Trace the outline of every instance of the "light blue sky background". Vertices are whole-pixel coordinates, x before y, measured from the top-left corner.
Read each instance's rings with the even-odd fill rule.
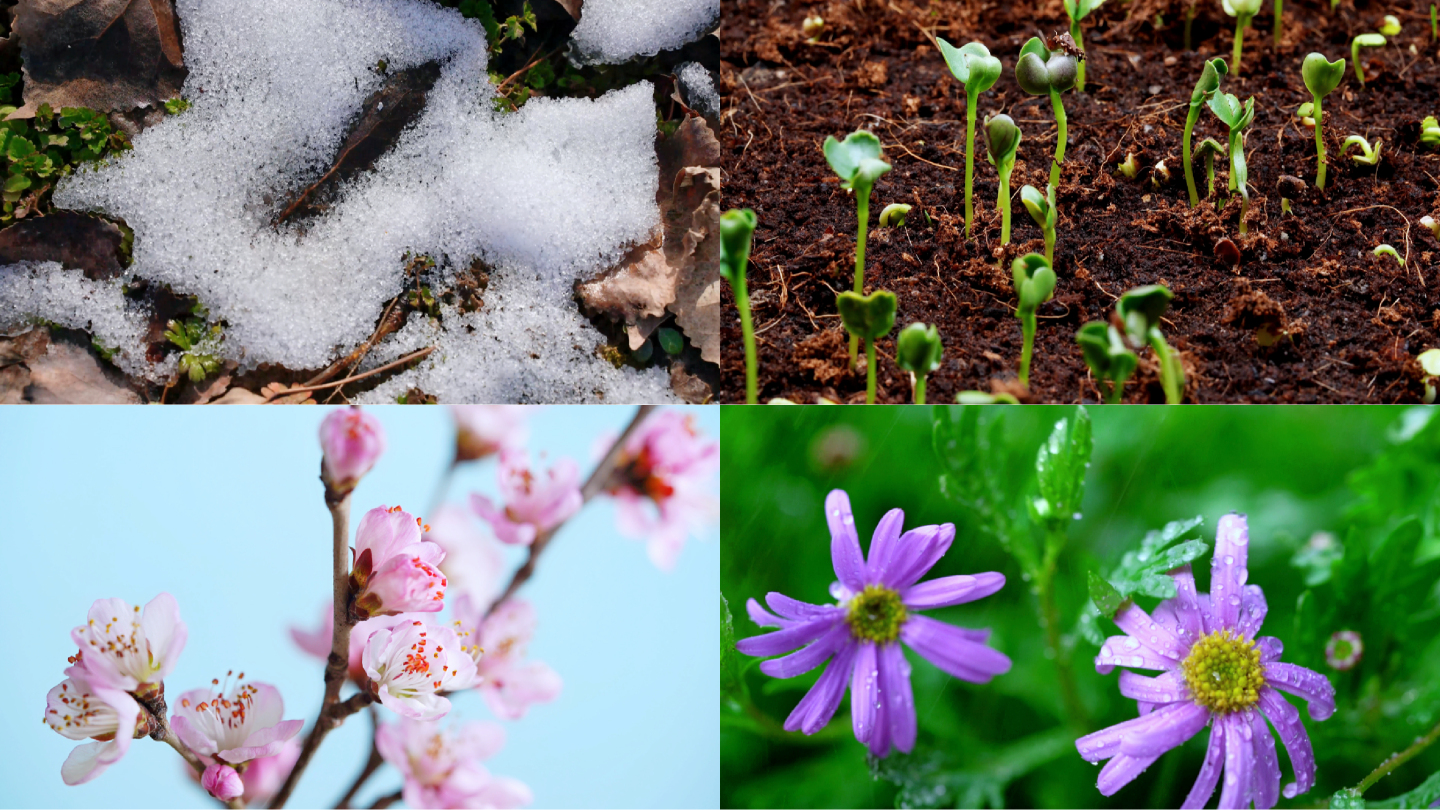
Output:
[[[215,805],[183,775],[181,759],[164,744],[137,739],[125,759],[85,786],[65,787],[58,770],[73,744],[41,723],[45,696],[76,649],[68,637],[95,598],[116,597],[142,604],[164,589],[176,595],[190,640],[166,687],[171,697],[235,669],[281,689],[288,718],[312,719],[323,691],[321,663],[299,652],[286,633],[290,624],[313,625],[329,592],[330,523],[318,477],[317,425],[329,408],[207,407],[174,408],[49,406],[0,408],[0,543],[5,560],[6,660],[0,668],[0,728],[6,732],[0,764],[0,807],[204,807]],[[537,607],[540,627],[529,653],[561,673],[565,689],[556,703],[536,705],[524,719],[507,723],[508,743],[486,766],[530,784],[538,807],[712,807],[718,805],[718,656],[714,642],[714,597],[718,581],[718,530],[687,543],[675,571],[663,574],[649,563],[642,544],[617,535],[610,502],[598,498],[561,531],[523,592]],[[389,437],[389,451],[353,495],[355,514],[382,503],[424,512],[452,451],[453,425],[445,408],[376,407]],[[543,408],[531,416],[531,450],[575,457],[588,475],[591,443],[603,431],[620,431],[633,411],[628,407],[575,406]],[[293,798],[291,807],[331,806],[363,764],[369,740],[368,721],[359,714],[325,741]],[[451,501],[473,490],[495,493],[495,461],[467,465],[452,481]],[[478,693],[456,697],[454,717],[492,720]],[[387,767],[358,798],[362,803],[399,788],[399,775]],[[715,409],[691,410],[707,435],[719,435]]]

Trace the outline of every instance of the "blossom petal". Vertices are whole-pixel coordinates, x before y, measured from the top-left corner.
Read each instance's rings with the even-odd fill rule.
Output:
[[[1236,628],[1241,635],[1248,639],[1253,639],[1263,623],[1268,610],[1268,606],[1262,589],[1256,585],[1248,585],[1243,588],[1242,603],[1240,609],[1240,613]]]
[[[1259,711],[1247,710],[1245,719],[1250,723],[1254,737],[1253,743],[1256,756],[1255,766],[1252,776],[1254,806],[1256,810],[1271,810],[1279,800],[1281,776],[1275,743],[1269,727]]]
[[[1186,634],[1176,634],[1194,641],[1206,632],[1200,608],[1195,582],[1191,565],[1188,563],[1170,573],[1177,587],[1177,596],[1163,603],[1171,606],[1181,627],[1187,632]]]
[[[1212,728],[1203,765],[1190,792],[1181,806],[1181,810],[1200,810],[1204,808],[1218,783],[1224,761],[1225,737],[1218,724]]]
[[[841,583],[852,591],[859,592],[865,585],[866,566],[860,548],[848,495],[842,490],[837,489],[830,492],[825,501],[826,519],[832,536],[831,551],[834,570]]]
[[[1149,614],[1132,601],[1128,601],[1119,609],[1114,618],[1115,624],[1126,632],[1128,636],[1155,655],[1177,662],[1183,657],[1185,645],[1175,636],[1152,619]],[[1130,642],[1122,642],[1122,647],[1129,648]]]
[[[241,747],[219,751],[217,757],[230,763],[235,764],[274,755],[280,752],[286,741],[298,734],[304,724],[303,720],[296,719],[277,723],[272,726],[262,728],[249,736]]]
[[[1283,795],[1289,799],[1308,791],[1314,785],[1316,766],[1312,746],[1297,709],[1275,690],[1265,686],[1259,692],[1259,708],[1275,727],[1286,750],[1297,781],[1285,785]]]
[[[828,724],[837,710],[846,690],[860,645],[852,643],[839,650],[815,684],[800,701],[785,722],[784,727],[787,731],[799,730],[808,735],[812,735]]]
[[[1113,757],[1120,753],[1123,742],[1131,735],[1147,733],[1153,725],[1166,722],[1178,712],[1184,704],[1174,703],[1159,708],[1147,714],[1086,735],[1076,740],[1077,750],[1084,759],[1091,762],[1096,762]]]
[[[1111,759],[1101,770],[1097,782],[1097,787],[1102,795],[1111,796],[1133,780],[1156,760],[1158,756],[1137,757],[1121,754]]]
[[[1006,581],[1004,575],[996,572],[989,572],[972,575],[959,575],[943,577],[913,585],[901,595],[907,608],[918,610],[938,608],[962,604],[989,596],[1001,589]]]
[[[806,621],[823,616],[836,614],[839,609],[833,605],[815,605],[802,602],[776,592],[771,592],[766,594],[766,604],[779,616],[792,621]]]
[[[1190,693],[1184,679],[1183,672],[1177,669],[1166,672],[1156,677],[1148,677],[1129,670],[1121,670],[1118,683],[1120,694],[1125,697],[1153,704],[1166,704],[1189,698]]]
[[[1242,589],[1247,576],[1248,528],[1246,517],[1238,513],[1230,513],[1220,518],[1212,564],[1210,595],[1218,625],[1215,629],[1236,629],[1240,613]]]
[[[1122,740],[1120,750],[1122,755],[1137,758],[1155,758],[1181,745],[1200,731],[1209,722],[1210,716],[1208,709],[1191,702],[1186,701],[1174,704],[1177,708],[1170,711],[1164,721],[1154,724],[1147,729],[1130,734]]]
[[[903,560],[903,564],[897,563],[888,583],[890,587],[903,592],[912,586],[932,568],[949,549],[954,539],[955,529],[953,524],[922,526],[905,533],[901,538],[899,555]]]
[[[1144,669],[1169,671],[1177,666],[1177,662],[1154,652],[1131,636],[1111,636],[1103,643],[1099,654],[1095,659],[1096,670],[1100,675],[1108,674],[1117,666]]]
[[[382,684],[378,690],[378,697],[382,705],[403,716],[418,720],[434,720],[442,717],[451,709],[451,703],[447,698],[434,693],[421,693],[409,698],[399,697],[391,692],[388,684]]]
[[[763,635],[750,637],[737,641],[736,650],[750,656],[766,658],[787,653],[813,641],[829,630],[836,619],[828,617],[824,617],[802,623],[798,622],[784,629]]]
[[[901,630],[901,640],[937,667],[955,677],[975,683],[987,683],[993,676],[1010,671],[1011,661],[1006,655],[972,639],[975,631],[969,631],[920,615],[908,617]]]
[[[771,614],[762,607],[754,598],[749,598],[746,603],[747,612],[754,623],[761,627],[787,628],[796,623]]]
[[[146,604],[141,620],[142,629],[148,644],[150,657],[159,665],[150,682],[160,682],[172,671],[187,640],[188,634],[186,624],[180,620],[177,600],[169,593],[163,591]]]
[[[246,726],[259,729],[274,726],[283,719],[284,709],[283,699],[278,689],[267,683],[255,682],[250,685],[254,690],[246,719]]]
[[[119,735],[117,739],[105,742],[90,742],[74,747],[62,765],[61,771],[62,779],[66,785],[73,786],[86,783],[100,775],[120,757],[115,752],[117,742],[125,735]]]
[[[170,724],[172,729],[182,742],[198,754],[205,755],[214,755],[218,750],[214,742],[194,725],[186,715],[177,712],[171,716]]]
[[[879,647],[879,660],[886,719],[893,745],[903,753],[908,753],[913,749],[917,732],[917,721],[910,680],[911,668],[899,643],[892,642]]]
[[[877,655],[875,644],[868,642],[859,644],[851,676],[851,708],[853,729],[856,739],[867,744],[875,733],[880,708],[877,693],[878,688]]]
[[[791,678],[813,670],[841,648],[850,638],[848,627],[842,623],[838,623],[814,642],[803,648],[786,656],[763,661],[759,667],[764,674],[777,678]]]
[[[899,551],[904,515],[901,509],[896,508],[888,511],[876,525],[869,548],[867,567],[867,582],[887,584],[892,569],[900,558]]]
[[[1307,700],[1310,717],[1322,721],[1332,716],[1335,710],[1335,689],[1326,677],[1312,670],[1295,665],[1278,662],[1265,664],[1265,679],[1270,685]]]
[[[1256,640],[1256,647],[1261,651],[1261,662],[1267,664],[1274,661],[1278,661],[1282,654],[1284,649],[1283,644],[1278,638],[1272,637],[1261,637]]]
[[[1248,724],[1238,714],[1220,715],[1216,722],[1225,735],[1225,771],[1219,804],[1220,808],[1245,808],[1251,804],[1252,772],[1255,758],[1252,735]]]

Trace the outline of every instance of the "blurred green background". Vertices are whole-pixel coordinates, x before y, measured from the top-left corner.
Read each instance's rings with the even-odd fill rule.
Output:
[[[906,511],[905,526],[954,522],[957,541],[928,577],[987,571],[1004,572],[1008,585],[994,597],[928,614],[953,624],[993,628],[992,644],[1014,660],[1013,670],[982,686],[954,680],[908,650],[920,733],[914,753],[872,763],[851,734],[847,698],[828,727],[812,738],[779,727],[822,670],[786,681],[760,674],[757,659],[740,656],[743,689],[722,689],[721,804],[726,807],[1008,806],[1017,807],[1176,807],[1183,801],[1203,760],[1208,728],[1108,800],[1095,789],[1098,768],[1079,759],[1074,737],[1136,716],[1135,703],[1117,694],[1117,672],[1098,676],[1092,662],[1098,648],[1076,631],[1088,603],[1087,571],[1108,572],[1146,533],[1171,521],[1203,516],[1199,537],[1212,546],[1217,518],[1233,510],[1250,515],[1250,582],[1264,587],[1270,610],[1261,632],[1285,642],[1284,660],[1318,669],[1336,685],[1338,711],[1328,722],[1314,722],[1297,698],[1320,763],[1315,789],[1279,806],[1319,807],[1440,722],[1440,598],[1432,572],[1439,571],[1440,422],[1430,410],[1383,407],[1091,407],[1094,447],[1079,518],[1071,526],[1054,585],[1065,638],[1060,656],[1071,661],[1085,716],[1068,719],[1032,594],[1018,567],[970,511],[941,493],[942,466],[931,446],[935,410],[911,406],[861,408],[736,406],[722,409],[722,589],[739,639],[761,633],[744,611],[745,600],[774,590],[811,603],[827,603],[832,570],[822,503],[831,488],[849,492],[864,549],[879,518],[893,506]],[[986,407],[978,420],[993,427],[997,453],[973,459],[965,474],[990,478],[1016,510],[1036,491],[1035,454],[1057,421],[1075,414],[1075,407]],[[1414,790],[1440,769],[1440,743],[1401,766],[1364,794],[1372,802]],[[1343,673],[1326,666],[1322,648],[1332,632],[1360,630],[1367,646],[1360,666]],[[1195,564],[1199,587],[1208,589],[1208,564]],[[1287,757],[1281,754],[1283,784],[1294,779]],[[1297,600],[1309,589],[1308,606],[1297,622]],[[1108,619],[1098,618],[1103,635],[1120,633]],[[1308,542],[1331,550],[1301,553]],[[1159,600],[1138,597],[1148,611]]]

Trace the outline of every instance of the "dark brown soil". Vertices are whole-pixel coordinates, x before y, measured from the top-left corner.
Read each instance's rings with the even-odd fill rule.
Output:
[[[1238,234],[1239,203],[1189,209],[1180,158],[1182,126],[1204,59],[1230,55],[1234,22],[1211,0],[1199,2],[1191,52],[1181,49],[1183,0],[1112,0],[1085,21],[1087,92],[1064,94],[1070,137],[1060,186],[1055,298],[1042,308],[1028,394],[1035,401],[1072,402],[1100,397],[1073,337],[1080,324],[1107,317],[1117,296],[1132,287],[1163,282],[1176,294],[1164,331],[1184,356],[1188,402],[1389,402],[1418,400],[1424,390],[1415,354],[1440,344],[1440,249],[1418,219],[1438,209],[1440,153],[1418,145],[1420,120],[1440,111],[1440,46],[1430,42],[1429,3],[1387,5],[1363,0],[1285,2],[1285,41],[1273,47],[1270,0],[1246,34],[1242,77],[1228,76],[1221,89],[1257,102],[1247,141],[1251,196],[1247,236]],[[946,345],[942,366],[929,380],[929,400],[950,402],[958,391],[1011,389],[1022,339],[1008,267],[1014,255],[1043,250],[1040,232],[1018,201],[1021,184],[1044,187],[1056,136],[1049,100],[1023,94],[1012,75],[1019,48],[1031,35],[1067,28],[1061,1],[743,0],[726,4],[722,39],[726,207],[754,207],[759,218],[749,275],[760,360],[760,399],[863,401],[864,374],[849,372],[834,295],[853,284],[855,206],[823,160],[822,141],[864,127],[879,135],[894,169],[875,186],[865,290],[889,289],[900,298],[896,329],[914,321],[936,323]],[[1012,244],[1000,248],[996,174],[977,142],[975,240],[964,240],[964,94],[928,37],[984,42],[1006,67],[1001,81],[980,97],[979,116],[1008,112],[1025,133],[1012,181]],[[1347,59],[1347,78],[1324,102],[1329,171],[1325,194],[1314,191],[1315,140],[1292,113],[1308,97],[1299,66],[1310,51]],[[727,290],[722,363],[724,402],[743,401],[743,352],[738,318]],[[1364,51],[1367,84],[1362,91],[1349,64],[1351,37],[1378,29],[1386,12],[1399,15],[1405,29],[1384,48]],[[880,342],[880,402],[909,402],[910,376],[894,366],[894,333]],[[1127,402],[1164,401],[1149,350],[1126,390]],[[1350,133],[1385,142],[1379,169],[1342,158],[1339,146]],[[874,218],[891,201],[915,205],[905,229],[876,229]],[[1282,175],[1302,177],[1310,189],[1285,215],[1277,188]],[[1223,124],[1206,108],[1194,138],[1226,139]],[[1237,270],[1217,260],[1215,245],[1229,236],[1244,257]],[[826,22],[818,44],[806,44],[801,21],[818,13]],[[1142,166],[1136,180],[1118,177],[1115,166],[1132,150]],[[1152,188],[1151,169],[1162,158],[1172,171],[1170,183]],[[1370,254],[1381,243],[1392,244],[1408,263]],[[1196,165],[1197,183],[1204,195],[1204,166]]]

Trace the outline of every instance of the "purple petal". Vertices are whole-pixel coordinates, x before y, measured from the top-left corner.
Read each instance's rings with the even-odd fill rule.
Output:
[[[761,627],[769,627],[784,628],[792,626],[794,622],[772,615],[761,606],[754,598],[749,598],[746,603],[747,612],[754,623]]]
[[[766,594],[766,604],[780,616],[791,621],[806,621],[823,616],[832,615],[838,612],[839,608],[834,605],[815,605],[802,602],[776,592],[771,592]]]
[[[1235,629],[1240,613],[1242,587],[1248,574],[1246,567],[1248,547],[1248,526],[1244,514],[1231,513],[1221,517],[1218,525],[1216,543],[1213,557],[1210,593],[1218,625],[1215,629]]]
[[[1181,806],[1182,810],[1200,810],[1205,807],[1218,782],[1224,760],[1224,733],[1217,722],[1212,728],[1204,762],[1195,782]]]
[[[825,617],[802,623],[795,623],[784,629],[774,632],[737,641],[736,648],[741,653],[752,656],[766,658],[787,653],[813,641],[829,630],[836,620],[833,618]]]
[[[989,596],[1001,589],[1006,581],[1004,575],[994,572],[972,575],[959,575],[943,577],[914,585],[902,594],[902,598],[908,608],[919,610],[938,608],[962,604]]]
[[[839,581],[846,587],[855,592],[863,590],[866,570],[865,563],[860,548],[848,495],[842,490],[837,489],[830,492],[826,499],[825,507],[827,521],[832,537],[831,549],[833,566]]]
[[[1183,634],[1176,633],[1192,643],[1206,632],[1200,609],[1195,582],[1191,565],[1187,563],[1171,573],[1172,579],[1176,582],[1177,596],[1163,603],[1171,606],[1181,627],[1187,632]]]
[[[993,676],[1009,671],[1011,664],[1010,659],[1002,653],[973,640],[974,631],[969,631],[920,615],[915,615],[908,618],[901,630],[901,640],[934,665],[955,677],[975,683],[987,683]]]
[[[887,583],[890,587],[903,592],[912,586],[932,568],[949,549],[954,539],[955,529],[953,524],[922,526],[905,533],[900,539],[898,558],[894,565]]]
[[[1097,787],[1103,796],[1111,796],[1133,780],[1156,760],[1159,756],[1141,757],[1132,757],[1121,753],[1113,758],[1101,769],[1097,782]]]
[[[1121,753],[1127,756],[1141,758],[1155,758],[1182,744],[1200,731],[1209,722],[1210,716],[1208,709],[1191,702],[1186,701],[1174,704],[1178,707],[1170,712],[1164,722],[1158,723],[1146,730],[1128,735],[1121,743]]]
[[[1297,780],[1285,786],[1282,794],[1287,798],[1292,798],[1308,791],[1314,784],[1316,766],[1312,747],[1298,710],[1273,688],[1265,687],[1259,691],[1259,708],[1275,728],[1286,750]]]
[[[1254,737],[1254,748],[1256,755],[1255,768],[1252,777],[1254,796],[1254,807],[1258,810],[1271,810],[1279,800],[1281,775],[1275,743],[1269,727],[1261,713],[1253,710],[1247,710],[1246,717],[1251,726]]]
[[[1261,662],[1265,664],[1278,660],[1283,653],[1284,648],[1282,643],[1278,638],[1272,637],[1261,637],[1256,640],[1256,647],[1261,651]]]
[[[1183,657],[1186,645],[1151,618],[1149,614],[1132,601],[1127,601],[1115,615],[1114,622],[1133,639],[1153,653],[1161,657],[1172,661],[1172,666]]]
[[[882,686],[881,696],[886,704],[884,710],[891,739],[898,750],[906,754],[913,749],[917,731],[917,723],[910,680],[911,669],[899,643],[889,643],[880,648],[879,657]]]
[[[1159,708],[1148,714],[1126,721],[1079,738],[1075,743],[1080,754],[1086,761],[1097,762],[1118,755],[1123,743],[1131,735],[1147,733],[1156,725],[1166,723],[1187,704],[1174,703]]]
[[[1127,670],[1122,670],[1119,677],[1119,690],[1122,696],[1144,702],[1155,704],[1166,704],[1190,698],[1190,693],[1184,679],[1183,672],[1179,670],[1172,670],[1156,677],[1149,677]]]
[[[806,673],[818,666],[844,646],[849,639],[849,629],[844,623],[838,623],[816,641],[798,651],[784,657],[763,661],[760,665],[760,669],[764,674],[777,678],[790,678]]]
[[[1254,763],[1253,732],[1239,714],[1228,714],[1217,717],[1217,724],[1225,735],[1225,772],[1218,808],[1245,808],[1251,804],[1252,768]]]
[[[863,743],[868,743],[874,734],[879,712],[877,653],[875,643],[864,642],[859,644],[851,676],[851,709],[853,729],[856,739]]]
[[[876,583],[887,583],[887,575],[899,556],[899,548],[904,515],[902,510],[896,508],[888,511],[876,525],[869,548],[867,567],[867,582]]]
[[[1174,599],[1162,601],[1150,615],[1159,625],[1178,639],[1181,645],[1182,656],[1188,653],[1195,640],[1198,636],[1192,635],[1190,631],[1181,624],[1174,605]]]
[[[1268,607],[1262,589],[1256,585],[1248,585],[1243,588],[1242,603],[1236,629],[1247,639],[1253,639],[1263,623],[1267,613]]]
[[[1265,678],[1268,684],[1306,700],[1310,716],[1316,720],[1323,721],[1332,716],[1335,710],[1335,689],[1326,677],[1309,669],[1295,665],[1278,662],[1265,664]]]
[[[1102,675],[1110,673],[1116,666],[1155,670],[1171,670],[1177,666],[1177,662],[1168,658],[1160,656],[1141,644],[1137,639],[1129,636],[1112,636],[1107,638],[1095,660],[1097,672]]]
[[[845,692],[859,646],[855,644],[850,644],[840,649],[815,684],[800,701],[785,722],[784,727],[787,731],[799,730],[808,735],[814,734],[826,725],[836,712]]]

